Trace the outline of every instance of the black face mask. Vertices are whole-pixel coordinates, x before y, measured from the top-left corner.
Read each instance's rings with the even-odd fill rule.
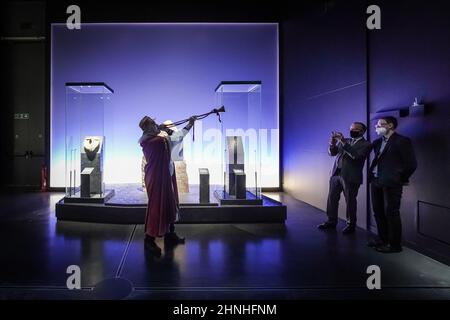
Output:
[[[361,136],[361,133],[358,131],[354,130],[350,130],[350,137],[355,138],[357,138]]]

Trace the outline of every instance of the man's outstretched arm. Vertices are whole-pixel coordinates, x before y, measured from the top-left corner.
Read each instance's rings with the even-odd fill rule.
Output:
[[[175,132],[170,136],[170,140],[174,142],[181,141],[187,134],[194,124],[197,119],[194,115],[193,117],[190,118],[189,122],[182,130]]]

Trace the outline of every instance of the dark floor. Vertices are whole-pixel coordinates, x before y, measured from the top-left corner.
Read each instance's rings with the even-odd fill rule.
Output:
[[[93,298],[166,299],[359,299],[367,298],[450,299],[450,267],[407,248],[401,254],[380,254],[366,247],[367,232],[360,230],[352,236],[345,236],[338,232],[321,232],[315,228],[324,218],[323,212],[284,194],[276,194],[288,207],[288,218],[285,225],[261,224],[179,225],[176,231],[187,238],[186,244],[165,252],[161,258],[156,259],[144,254],[142,225],[112,225],[66,222],[57,222],[54,215],[54,205],[62,197],[62,193],[31,193],[27,194],[0,196],[0,299],[89,299]],[[66,267],[77,264],[81,268],[82,290],[66,290]],[[366,288],[366,267],[374,264],[380,266],[382,290],[370,291]]]

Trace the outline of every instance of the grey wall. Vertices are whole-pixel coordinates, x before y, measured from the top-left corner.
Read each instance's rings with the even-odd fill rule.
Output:
[[[283,92],[283,126],[282,157],[284,174],[283,179],[284,189],[296,197],[321,209],[325,209],[328,190],[329,173],[334,159],[327,154],[330,132],[334,130],[342,131],[347,136],[352,121],[366,122],[366,51],[365,10],[359,1],[321,2],[307,9],[304,15],[289,18],[282,26],[283,44],[282,48]],[[366,227],[366,196],[365,185],[363,185],[358,196],[358,226]],[[340,213],[340,217],[345,217],[344,207],[342,202]]]
[[[6,186],[13,189],[39,189],[41,185],[41,166],[45,165],[46,141],[46,119],[47,75],[46,64],[47,44],[45,40],[45,4],[41,2],[6,2],[1,4],[1,10],[0,35],[2,39],[1,43],[0,76],[2,83],[1,89],[0,130],[1,137],[0,146],[2,151],[0,156],[1,172],[0,187]],[[27,119],[15,119],[14,114],[27,114]]]

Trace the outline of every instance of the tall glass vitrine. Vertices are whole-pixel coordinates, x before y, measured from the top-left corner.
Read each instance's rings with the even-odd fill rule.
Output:
[[[65,132],[65,199],[73,201],[88,202],[98,201],[101,202],[112,195],[113,191],[105,189],[104,177],[105,175],[105,162],[107,158],[107,140],[105,136],[105,110],[107,109],[114,91],[106,83],[66,83]]]
[[[225,106],[226,111],[223,115],[223,120],[221,128],[222,136],[221,142],[222,158],[222,188],[216,190],[216,194],[221,202],[233,204],[248,203],[261,204],[261,147],[260,143],[261,115],[261,81],[221,81],[215,89],[217,105],[221,105]]]

